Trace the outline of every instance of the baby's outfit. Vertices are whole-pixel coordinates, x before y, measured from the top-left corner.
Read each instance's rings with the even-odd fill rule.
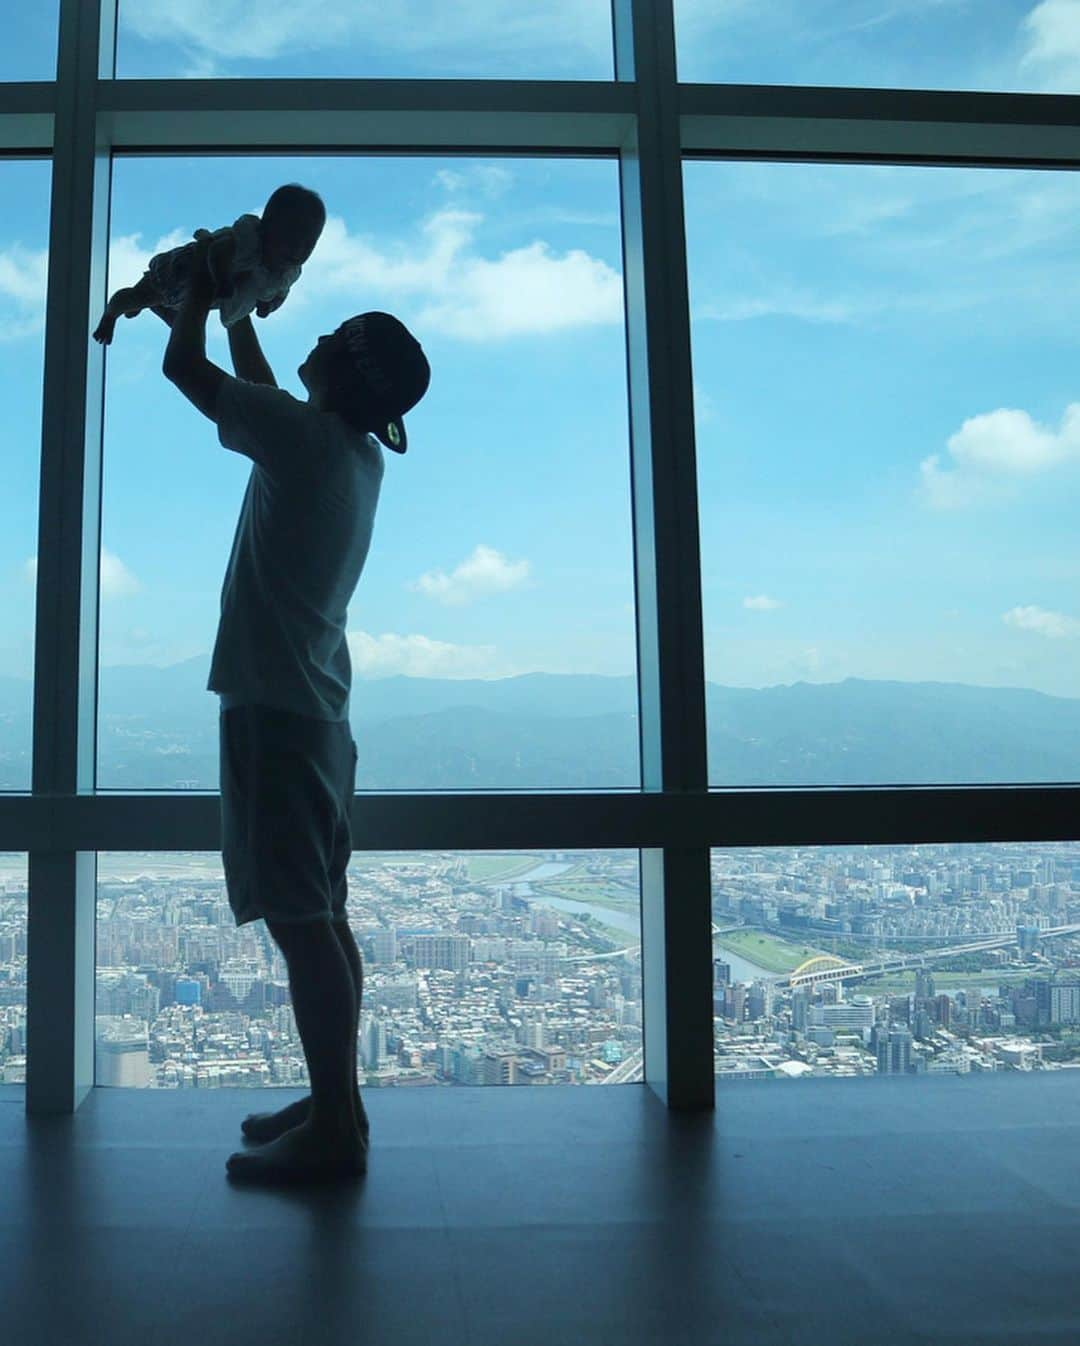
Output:
[[[274,271],[263,265],[261,250],[261,221],[258,216],[246,214],[239,217],[232,226],[213,231],[211,238],[216,239],[231,231],[236,237],[236,248],[231,271],[234,287],[232,293],[223,299],[215,299],[213,305],[218,308],[222,324],[229,328],[252,313],[258,303],[280,305],[301,273],[301,267],[293,266]],[[178,308],[186,295],[196,243],[192,243],[152,256],[146,270],[162,295],[165,307]]]

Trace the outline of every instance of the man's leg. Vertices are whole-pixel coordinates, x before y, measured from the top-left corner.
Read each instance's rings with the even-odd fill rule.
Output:
[[[361,955],[346,917],[331,922],[350,968],[355,992],[354,1016],[352,1032],[351,1071],[353,1092],[356,1104],[358,1123],[366,1141],[369,1128],[368,1119],[359,1091],[357,1061],[357,1040],[363,988],[363,967]]]
[[[364,1148],[354,1110],[353,1060],[355,1056],[355,990],[348,960],[329,922],[280,923],[267,919],[267,926],[286,959],[294,1012],[312,1084],[310,1118],[269,1144],[230,1157],[227,1167],[235,1177],[279,1179],[342,1175],[364,1170]]]
[[[359,1017],[363,988],[363,970],[362,959],[346,917],[330,922],[350,968],[355,993],[355,1010],[352,1035],[352,1077],[356,1117],[362,1136],[367,1140],[369,1129],[368,1119],[360,1096],[356,1063],[356,1050]],[[277,1111],[249,1114],[241,1124],[242,1131],[248,1138],[261,1143],[273,1140],[288,1130],[306,1121],[310,1114],[312,1096],[308,1095]]]

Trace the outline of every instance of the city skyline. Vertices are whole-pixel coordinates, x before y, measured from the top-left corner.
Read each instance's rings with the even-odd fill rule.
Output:
[[[1050,937],[1043,932],[1080,923],[1080,843],[983,844],[744,848],[712,851],[715,1069],[719,1080],[1056,1070],[1080,1066],[1080,932]],[[634,851],[372,852],[353,858],[348,914],[366,963],[364,1010],[358,1048],[366,1086],[612,1084],[641,1079],[642,1017],[639,875]],[[263,928],[232,925],[217,856],[197,853],[102,854],[98,859],[97,1002],[98,1084],[125,1087],[305,1086],[307,1081],[290,1008],[285,965]],[[0,855],[0,1079],[17,1084],[25,1067],[25,856]],[[851,963],[888,959],[890,949],[920,966],[845,983]]]

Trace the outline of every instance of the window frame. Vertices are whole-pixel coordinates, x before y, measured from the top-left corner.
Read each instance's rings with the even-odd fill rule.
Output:
[[[678,83],[671,0],[613,0],[614,81],[370,80],[115,80],[116,0],[61,0],[57,76],[54,82],[0,85],[0,155],[49,154],[53,167],[45,356],[35,653],[32,791],[0,796],[0,849],[29,853],[28,1113],[73,1112],[93,1085],[96,852],[220,849],[217,795],[97,795],[95,777],[104,352],[88,335],[105,296],[110,171],[113,153],[395,152],[608,155],[619,158],[626,307],[642,789],[586,793],[364,794],[353,803],[355,849],[638,848],[641,852],[645,1082],[671,1108],[714,1106],[710,851],[715,846],[1074,840],[1078,785],[709,791],[707,783],[700,555],[682,180],[682,158],[769,159],[1072,169],[1080,167],[1080,99],[1070,96]]]

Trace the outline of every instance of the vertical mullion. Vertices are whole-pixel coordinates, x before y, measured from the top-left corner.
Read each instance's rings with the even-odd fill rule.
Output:
[[[116,0],[60,0],[47,292],[35,632],[33,794],[50,797],[93,793],[95,788],[98,583],[100,544],[101,430],[104,362],[102,349],[90,339],[92,302],[104,297],[110,154],[97,137],[97,80],[113,74]],[[53,847],[29,853],[27,1112],[71,1112],[93,1084],[95,854],[75,852],[58,836]]]
[[[642,776],[644,790],[676,793],[707,790],[701,579],[688,300],[672,0],[613,0],[617,79],[636,81],[637,113],[634,135],[620,155],[630,408]],[[643,959],[646,1081],[671,1107],[712,1107],[714,1100],[711,980],[711,903],[708,847],[666,847],[642,852]]]

